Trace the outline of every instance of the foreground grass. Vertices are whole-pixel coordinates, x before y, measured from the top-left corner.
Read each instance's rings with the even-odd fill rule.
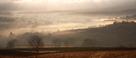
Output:
[[[71,52],[63,52],[57,53],[45,54],[30,56],[25,56],[27,57],[21,56],[4,56],[0,55],[0,58],[136,58],[136,50],[128,50],[120,51],[122,50],[118,50],[114,51],[85,51]]]

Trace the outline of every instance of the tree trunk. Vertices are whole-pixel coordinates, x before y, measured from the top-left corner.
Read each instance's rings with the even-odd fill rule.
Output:
[[[36,52],[38,55],[38,48],[36,48]]]

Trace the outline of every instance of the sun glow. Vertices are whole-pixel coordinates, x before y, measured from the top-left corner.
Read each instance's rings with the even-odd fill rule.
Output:
[[[42,2],[46,0],[30,0],[32,3],[32,1],[35,2]]]
[[[59,1],[61,0],[22,0],[22,2],[46,2],[44,1],[49,2],[53,2],[54,3]]]
[[[16,2],[43,2],[45,0],[21,0],[19,1],[13,1]]]
[[[51,2],[55,3],[59,1],[60,0],[48,0]]]
[[[102,1],[100,0],[94,0],[94,2],[98,2],[97,3]]]
[[[31,2],[29,3],[36,2],[50,2],[54,3],[59,2],[69,2],[67,3],[76,2],[80,2],[91,1],[89,0],[16,0],[13,2]],[[101,1],[99,0],[93,0],[96,2]]]

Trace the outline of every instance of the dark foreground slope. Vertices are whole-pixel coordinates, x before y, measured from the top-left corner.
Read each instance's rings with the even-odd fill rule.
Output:
[[[95,47],[62,47],[58,48],[43,48],[39,49],[39,52],[42,51],[42,53],[38,53],[38,54],[33,52],[33,53],[29,51],[35,51],[35,49],[26,48],[12,49],[6,49],[0,50],[0,55],[7,56],[31,56],[35,55],[48,54],[58,53],[67,52],[73,52],[86,51],[120,51],[118,50],[123,51],[129,51],[136,50],[136,48],[127,48],[113,47],[115,48],[111,47],[113,48],[109,48]],[[28,51],[29,52],[24,52],[24,51]],[[55,52],[50,52],[50,51],[54,51]]]
[[[22,52],[14,50],[8,49],[3,49],[5,50],[0,50],[0,55],[7,56],[27,56],[38,55],[36,53],[32,53],[28,52],[30,53],[26,52]]]
[[[118,51],[86,51],[72,52],[64,52],[58,53],[46,54],[38,55],[23,57],[25,56],[4,56],[0,55],[0,58],[136,58],[136,50],[132,50],[128,51],[130,50],[126,51],[128,50],[124,51],[116,50]]]

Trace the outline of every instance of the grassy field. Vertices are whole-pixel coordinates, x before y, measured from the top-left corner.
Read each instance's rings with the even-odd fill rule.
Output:
[[[73,52],[68,52],[58,53],[50,54],[42,55],[38,55],[39,58],[136,58],[136,50],[132,50],[130,51],[87,51]],[[33,55],[32,57],[34,57]]]
[[[136,58],[136,50],[130,50],[132,51],[128,50],[130,51],[87,51],[73,52],[65,52],[57,53],[45,54],[30,56],[25,57],[23,56],[0,56],[0,58]]]
[[[15,51],[15,49],[9,50],[0,50],[0,58],[136,58],[136,50],[135,48],[131,49],[133,48],[58,48],[62,51],[50,53],[38,53],[40,54],[32,53]],[[57,50],[59,49],[57,48],[51,48]],[[47,50],[49,50],[48,48]]]

